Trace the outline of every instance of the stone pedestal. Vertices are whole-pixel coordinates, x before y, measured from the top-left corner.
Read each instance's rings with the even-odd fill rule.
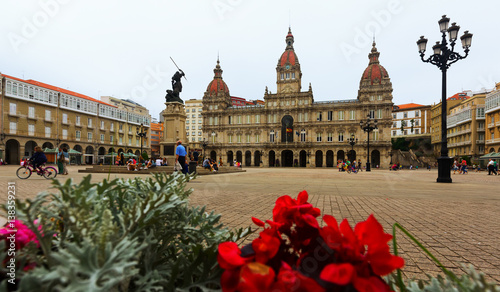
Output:
[[[168,165],[173,166],[175,161],[175,157],[176,141],[181,140],[183,145],[188,152],[188,145],[189,145],[186,134],[186,119],[187,117],[184,104],[177,102],[165,102],[166,108],[163,112],[164,124],[164,128],[163,139],[160,143],[160,157],[166,157]]]

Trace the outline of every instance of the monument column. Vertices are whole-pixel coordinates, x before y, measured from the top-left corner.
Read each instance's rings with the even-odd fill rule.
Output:
[[[160,142],[161,156],[167,158],[167,162],[169,166],[173,166],[175,162],[175,155],[176,141],[181,140],[183,145],[188,152],[188,145],[189,145],[186,134],[186,120],[187,116],[185,111],[185,107],[183,103],[175,101],[171,102],[165,102],[166,108],[163,112],[164,126],[163,141]]]

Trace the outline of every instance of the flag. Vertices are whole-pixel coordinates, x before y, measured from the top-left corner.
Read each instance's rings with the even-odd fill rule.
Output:
[[[290,128],[286,128],[286,132],[288,133],[292,133],[294,131]]]

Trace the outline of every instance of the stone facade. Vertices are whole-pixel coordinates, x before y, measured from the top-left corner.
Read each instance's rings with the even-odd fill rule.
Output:
[[[0,75],[2,81],[1,100],[2,111],[0,115],[1,126],[0,145],[2,157],[8,164],[18,164],[20,159],[31,156],[36,145],[45,148],[65,147],[81,152],[81,156],[72,157],[72,163],[82,163],[93,164],[101,162],[110,150],[139,154],[140,143],[136,134],[136,128],[142,123],[145,127],[149,127],[150,119],[148,112],[140,114],[122,109],[102,101],[74,92],[33,80],[25,80],[5,75]],[[143,142],[149,146],[148,141]]]
[[[374,42],[369,58],[369,64],[362,75],[357,98],[348,100],[315,101],[311,84],[306,91],[302,91],[301,80],[302,76],[301,67],[293,46],[294,38],[290,30],[285,39],[286,47],[279,59],[276,69],[277,93],[271,93],[266,86],[263,105],[233,106],[228,87],[222,79],[222,70],[218,59],[214,74],[214,78],[209,84],[203,98],[203,131],[208,139],[207,153],[211,158],[231,164],[236,160],[247,166],[260,166],[337,167],[337,160],[355,159],[365,164],[367,157],[367,135],[360,127],[360,123],[369,117],[378,121],[378,129],[370,133],[369,145],[372,167],[387,167],[390,159],[388,153],[391,148],[392,104],[392,85],[387,72],[379,63],[379,53]],[[346,142],[349,137],[357,138],[357,144],[352,147]]]

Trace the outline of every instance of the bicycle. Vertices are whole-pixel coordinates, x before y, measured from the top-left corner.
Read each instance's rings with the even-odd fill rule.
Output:
[[[31,175],[34,171],[35,172],[40,175],[47,179],[55,178],[57,176],[57,172],[56,168],[51,166],[45,167],[42,165],[40,166],[41,170],[35,169],[32,164],[27,162],[25,165],[17,169],[16,174],[20,179],[28,179]]]

